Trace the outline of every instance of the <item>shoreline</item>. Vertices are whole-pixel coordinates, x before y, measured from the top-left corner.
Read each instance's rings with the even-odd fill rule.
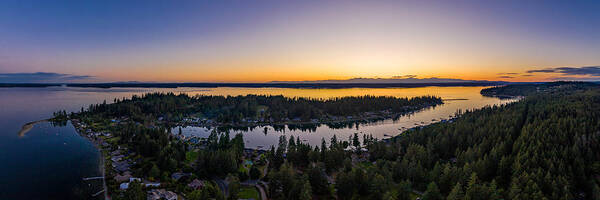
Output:
[[[108,197],[108,192],[106,184],[106,177],[105,164],[105,160],[102,148],[100,148],[99,144],[98,144],[90,139],[91,138],[85,137],[92,142],[94,147],[98,150],[99,154],[99,171],[100,171],[103,178],[102,179],[102,185],[103,189],[104,197],[105,200],[110,200],[109,195]]]
[[[51,119],[42,119],[44,120],[39,120],[26,123],[25,123],[19,131],[18,134],[19,137],[24,137],[26,133],[30,131],[34,126],[35,124],[43,122],[47,122]]]
[[[79,135],[85,138],[92,143],[93,146],[98,150],[99,154],[98,168],[103,178],[102,179],[102,187],[104,195],[104,199],[106,200],[110,200],[110,198],[108,194],[108,189],[106,183],[106,175],[105,162],[105,158],[103,153],[103,149],[101,148],[101,144],[87,135],[87,134],[82,133],[81,129],[82,128],[78,126],[73,122],[79,123],[79,121],[75,119],[69,119],[75,130]]]

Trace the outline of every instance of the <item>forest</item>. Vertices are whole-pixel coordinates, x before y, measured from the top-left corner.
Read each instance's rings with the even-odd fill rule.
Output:
[[[561,92],[569,90],[576,91],[576,90],[589,89],[600,86],[596,83],[590,82],[578,82],[559,81],[555,82],[541,83],[519,84],[515,84],[500,86],[491,87],[482,89],[480,93],[485,96],[493,96],[503,98],[511,98],[517,96],[526,96],[534,94],[544,93],[548,93]]]
[[[296,158],[308,158],[310,165],[301,159],[297,161],[290,156],[270,178],[292,177],[291,186],[281,185],[272,195],[281,199],[295,199],[294,191],[303,191],[303,181],[308,179],[313,193],[345,199],[411,199],[411,194],[420,193],[422,199],[600,199],[599,178],[600,174],[600,90],[592,84],[554,83],[541,87],[553,88],[551,92],[540,92],[532,93],[521,101],[507,105],[490,107],[464,113],[453,123],[438,123],[404,133],[390,141],[378,141],[366,140],[369,162],[353,162],[351,157],[360,153],[336,153],[335,141],[329,148],[325,144]],[[336,177],[334,183],[328,185],[322,176]],[[298,152],[296,147],[289,145],[287,152]],[[325,191],[331,185],[335,190]]]
[[[432,188],[437,188],[442,195],[452,199],[458,196],[470,199],[599,199],[600,192],[598,187],[600,171],[600,91],[594,84],[562,83],[552,83],[541,87],[553,88],[551,92],[541,92],[533,93],[519,102],[503,106],[489,107],[474,111],[468,111],[453,123],[440,123],[405,133],[395,138],[390,146],[378,144],[379,148],[372,148],[371,160],[383,159],[394,163],[391,171],[395,180],[409,180],[416,189],[428,191]],[[509,86],[516,91],[518,86]]]
[[[422,199],[600,199],[599,179],[600,173],[600,90],[592,84],[564,83],[552,83],[541,87],[552,88],[550,92],[534,92],[521,101],[507,105],[490,107],[464,113],[453,123],[438,123],[422,128],[406,132],[390,141],[380,141],[366,140],[369,162],[355,162],[351,157],[365,153],[339,151],[338,142],[332,141],[329,147],[324,142],[320,149],[298,151],[298,144],[287,144],[287,158],[284,162],[277,156],[269,156],[276,170],[269,177],[274,186],[270,194],[277,199],[302,199],[295,195],[310,190],[313,194],[344,199],[412,199],[411,194],[420,194]],[[335,182],[330,185],[324,180],[326,176],[335,177]],[[284,149],[271,150],[271,155],[283,154]],[[513,91],[518,91],[520,87],[530,88],[539,86],[511,86]],[[349,140],[345,145],[358,142]],[[305,187],[307,180],[311,187]],[[308,149],[300,144],[301,149]],[[299,153],[304,155],[291,156]],[[327,191],[331,187],[336,189]]]
[[[81,115],[93,116],[104,119],[126,117],[134,121],[146,124],[155,122],[159,118],[168,122],[177,122],[190,117],[214,121],[222,124],[227,123],[241,123],[256,122],[273,123],[294,121],[298,122],[331,121],[337,119],[352,117],[356,118],[367,117],[367,115],[380,116],[396,115],[418,110],[444,103],[440,97],[427,96],[408,98],[401,98],[382,96],[341,97],[328,99],[292,98],[281,96],[250,95],[240,96],[206,96],[200,95],[191,97],[185,94],[176,95],[172,93],[149,93],[140,97],[135,95],[130,99],[114,99],[114,103],[110,104],[105,103],[92,105],[86,110],[82,109]]]

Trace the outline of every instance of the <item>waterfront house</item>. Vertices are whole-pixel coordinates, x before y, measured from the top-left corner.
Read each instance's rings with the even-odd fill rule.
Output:
[[[117,174],[114,178],[115,181],[119,183],[124,182],[130,180],[131,177],[132,179],[131,172],[127,171],[122,174],[124,175]]]
[[[129,171],[131,165],[128,160],[124,160],[126,161],[113,162],[112,165],[113,169],[120,173],[127,171]]]
[[[117,162],[121,160],[121,159],[125,157],[124,155],[119,155],[111,157],[111,159],[113,162]]]
[[[120,150],[114,150],[116,151],[112,151],[110,154],[111,156],[115,156],[120,154]]]

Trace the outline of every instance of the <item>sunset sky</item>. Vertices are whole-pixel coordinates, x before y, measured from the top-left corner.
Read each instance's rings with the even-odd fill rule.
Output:
[[[132,81],[181,82],[252,82],[345,79],[357,77],[388,78],[393,76],[414,75],[420,78],[436,77],[476,80],[529,81],[576,80],[600,80],[600,1],[342,1],[140,1],[17,1],[2,1],[0,8],[0,77],[25,77],[37,72],[48,72],[71,77],[71,81],[84,82]]]

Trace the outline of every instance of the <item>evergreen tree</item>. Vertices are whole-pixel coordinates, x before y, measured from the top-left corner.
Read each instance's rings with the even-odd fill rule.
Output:
[[[231,200],[236,200],[238,199],[238,195],[241,188],[241,186],[238,178],[234,176],[230,178],[228,186],[228,192],[229,194],[228,199]]]
[[[250,175],[250,179],[255,180],[259,179],[261,175],[261,174],[260,170],[254,165],[252,165],[252,166],[249,173]]]
[[[457,183],[453,188],[449,194],[446,199],[449,200],[463,200],[464,196],[463,190],[461,184],[459,183]]]
[[[441,200],[443,199],[441,194],[435,182],[431,182],[427,187],[427,189],[423,195],[422,199],[425,200]]]
[[[489,199],[489,195],[487,189],[484,185],[481,185],[478,178],[476,173],[473,173],[470,178],[466,189],[465,196],[465,200],[482,200]]]
[[[397,197],[398,200],[410,200],[410,195],[412,192],[412,190],[411,185],[409,181],[401,181],[398,186],[398,190]]]
[[[298,200],[308,200],[312,199],[312,191],[310,182],[307,179],[309,178],[302,178],[303,182],[302,180],[301,183],[300,183],[302,187],[299,196]]]
[[[125,191],[124,198],[128,200],[145,200],[146,198],[146,193],[143,191],[142,184],[136,181],[132,182],[130,182],[129,185],[128,189]]]

